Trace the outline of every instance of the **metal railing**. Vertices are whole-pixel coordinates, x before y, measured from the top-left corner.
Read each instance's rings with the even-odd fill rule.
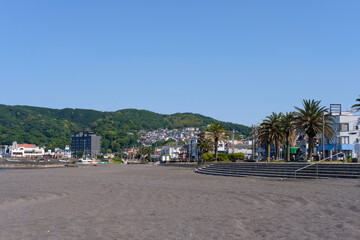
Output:
[[[295,173],[295,180],[296,178],[296,174],[300,171],[306,168],[310,167],[314,165],[316,165],[317,169],[316,167],[316,175],[318,175],[318,164],[323,161],[330,159],[331,159],[336,156],[340,155],[344,155],[343,156],[345,160],[345,154],[341,152],[339,153],[338,153],[327,158],[325,158],[316,162],[310,164],[300,168],[296,170],[295,169],[294,175]]]

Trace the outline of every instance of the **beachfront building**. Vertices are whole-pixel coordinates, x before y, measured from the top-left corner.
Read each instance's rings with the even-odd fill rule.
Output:
[[[173,159],[178,159],[180,155],[180,151],[182,147],[183,146],[164,146],[161,150],[161,155],[168,155],[171,159],[175,160]]]
[[[191,148],[190,155],[191,153],[191,158],[198,158],[200,153],[198,149],[197,148],[198,137],[194,136],[193,136],[190,141],[190,150]]]
[[[96,135],[95,133],[86,131],[81,131],[83,132],[79,132],[72,135],[72,145],[71,143],[72,155],[75,157],[80,150],[86,156],[93,158],[99,155],[100,155],[100,145],[101,137]]]
[[[25,157],[29,158],[42,157],[44,154],[45,150],[42,146],[41,148],[37,146],[34,144],[18,144],[17,142],[13,142],[13,144],[12,145],[5,148],[3,152],[3,156],[6,157]]]
[[[354,115],[352,111],[342,112],[341,111],[336,113],[332,113],[334,116],[335,123],[333,127],[335,135],[332,139],[325,138],[324,144],[325,152],[326,157],[329,157],[336,153],[343,152],[346,156],[350,156],[358,158],[360,157],[360,115]],[[317,147],[318,151],[322,152],[322,137],[320,133],[319,140],[319,146]]]
[[[64,149],[56,148],[55,149],[55,158],[63,158],[67,159],[71,158],[71,150],[69,146],[70,145],[66,145]]]
[[[227,154],[236,153],[243,153],[245,156],[253,154],[252,153],[252,141],[250,140],[242,141],[236,140],[232,140],[234,141],[229,141],[226,151]]]

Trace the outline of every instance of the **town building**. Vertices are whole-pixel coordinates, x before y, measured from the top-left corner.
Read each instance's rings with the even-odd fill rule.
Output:
[[[67,146],[66,144],[65,149],[55,148],[55,150],[52,154],[54,158],[61,159],[67,159],[71,158],[71,150],[68,144]]]
[[[100,145],[101,137],[96,135],[95,133],[86,131],[81,131],[83,132],[79,132],[72,135],[72,142],[71,144],[72,154],[75,158],[78,152],[83,152],[84,155],[93,158],[100,154],[101,149]]]
[[[200,153],[200,152],[197,148],[197,146],[198,138],[194,136],[191,138],[190,145],[190,149],[191,149],[189,154],[191,154],[191,158],[198,158]]]
[[[183,146],[164,146],[161,150],[161,155],[168,155],[172,160],[179,159],[180,155],[180,151],[182,147]]]
[[[45,150],[42,146],[41,148],[37,146],[34,144],[18,144],[17,142],[13,142],[13,144],[4,148],[3,155],[5,157],[25,157],[29,158],[42,157],[44,154]]]
[[[354,115],[352,111],[341,112],[333,113],[332,114],[336,123],[332,127],[336,135],[332,138],[325,138],[324,145],[326,157],[329,157],[337,153],[341,152],[348,156],[359,158],[360,156],[360,115]],[[319,145],[317,148],[320,154],[322,151],[322,137],[320,133],[319,140]]]
[[[246,156],[251,155],[253,150],[252,141],[250,140],[241,141],[237,140],[232,140],[234,141],[229,141],[227,146],[226,151],[227,154],[236,153],[242,153]]]

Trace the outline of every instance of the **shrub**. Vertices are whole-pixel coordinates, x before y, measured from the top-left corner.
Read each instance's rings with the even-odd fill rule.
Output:
[[[219,153],[218,156],[219,160],[222,161],[229,161],[229,158],[227,154],[223,153]]]
[[[112,159],[112,163],[123,163],[122,159],[117,157],[115,157]]]
[[[234,153],[234,156],[236,160],[244,160],[245,158],[244,153]]]
[[[237,160],[244,160],[245,158],[245,157],[243,153],[232,153],[228,155],[229,160],[232,160],[230,161],[235,162]]]
[[[207,152],[208,153],[204,153],[202,156],[203,159],[207,161],[211,160],[215,160],[214,154]]]

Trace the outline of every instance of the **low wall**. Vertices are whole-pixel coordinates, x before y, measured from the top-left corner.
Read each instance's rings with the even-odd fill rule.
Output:
[[[52,168],[65,167],[65,164],[50,164],[32,163],[0,163],[0,169],[23,169],[40,168]]]

